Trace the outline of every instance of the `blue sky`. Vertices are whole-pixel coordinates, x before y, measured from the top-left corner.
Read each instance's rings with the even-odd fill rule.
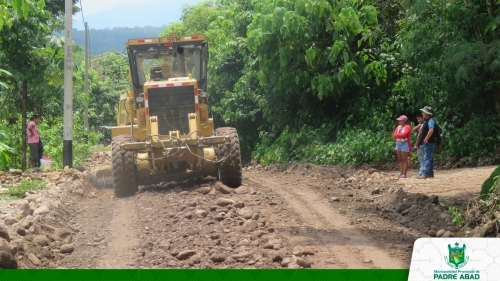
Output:
[[[119,27],[126,27],[161,26],[168,25],[173,22],[178,21],[181,15],[181,7],[185,4],[195,4],[201,2],[201,0],[80,0],[83,10],[83,14],[85,19],[88,23],[90,29],[99,29]],[[83,30],[84,28],[81,12],[73,16],[73,28]]]

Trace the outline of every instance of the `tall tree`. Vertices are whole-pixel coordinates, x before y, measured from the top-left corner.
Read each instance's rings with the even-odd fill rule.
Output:
[[[34,102],[37,96],[43,96],[44,91],[48,89],[52,86],[61,86],[61,75],[63,67],[61,63],[64,55],[62,47],[61,40],[51,35],[53,31],[53,24],[59,20],[51,14],[51,12],[45,9],[44,1],[38,1],[26,0],[26,8],[29,12],[20,18],[14,8],[10,8],[11,18],[9,25],[4,25],[0,30],[0,64],[13,75],[10,82],[13,86],[10,97],[6,95],[5,99],[22,100],[22,128],[26,128],[26,124],[28,104],[35,111],[40,111],[39,105]],[[23,133],[22,161],[24,170],[26,165],[26,136]]]

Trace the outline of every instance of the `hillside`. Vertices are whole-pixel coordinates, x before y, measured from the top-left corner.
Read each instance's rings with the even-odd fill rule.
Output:
[[[150,37],[156,37],[163,31],[165,27],[159,27],[148,26],[144,27],[138,27],[132,28],[120,27],[109,29],[110,28],[102,29],[90,29],[89,33],[90,41],[90,54],[93,55],[104,53],[112,50],[117,51],[123,51],[125,48],[125,43],[129,38]],[[84,31],[82,30],[73,29],[73,40],[79,45],[84,46]]]

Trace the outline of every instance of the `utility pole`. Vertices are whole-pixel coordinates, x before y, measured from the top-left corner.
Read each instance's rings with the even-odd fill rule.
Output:
[[[63,121],[64,125],[63,134],[63,165],[72,168],[73,152],[72,153],[73,123],[73,93],[72,95],[73,80],[72,69],[73,71],[72,48],[72,0],[65,0],[65,41],[64,74],[64,108]]]
[[[88,107],[89,103],[88,88],[88,59],[89,51],[88,26],[87,22],[84,23],[85,29],[85,65],[84,86],[85,102],[84,119],[84,130],[88,130],[89,125],[88,124]]]

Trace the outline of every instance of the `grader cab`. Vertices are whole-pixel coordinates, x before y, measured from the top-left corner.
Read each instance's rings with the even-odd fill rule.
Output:
[[[130,77],[130,87],[127,93],[121,95],[118,117],[118,126],[111,127],[112,145],[112,165],[113,187],[116,196],[125,196],[134,194],[140,185],[155,184],[160,182],[179,181],[191,178],[212,176],[217,178],[227,186],[235,188],[241,185],[242,178],[239,139],[236,129],[227,127],[214,129],[213,119],[209,117],[208,110],[207,76],[208,46],[204,35],[180,36],[171,34],[167,37],[128,40],[126,47],[128,54]]]

